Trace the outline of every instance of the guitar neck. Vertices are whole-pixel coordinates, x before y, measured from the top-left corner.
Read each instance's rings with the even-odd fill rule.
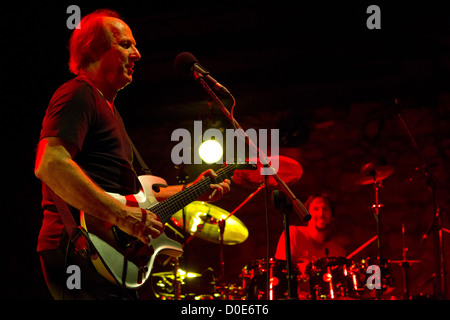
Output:
[[[150,210],[159,217],[162,223],[166,223],[170,218],[174,214],[190,203],[194,201],[210,189],[209,185],[212,183],[216,184],[224,181],[225,179],[230,178],[237,165],[233,164],[220,169],[216,173],[218,177],[208,177],[188,187],[169,198],[151,207]]]

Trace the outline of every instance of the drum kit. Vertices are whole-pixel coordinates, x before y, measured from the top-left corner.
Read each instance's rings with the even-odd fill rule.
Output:
[[[244,223],[233,214],[264,187],[276,186],[276,182],[269,180],[263,181],[258,171],[236,171],[233,179],[234,183],[250,188],[257,188],[247,199],[232,212],[227,211],[211,204],[202,202],[193,202],[172,217],[172,227],[184,230],[188,236],[184,242],[185,246],[195,237],[220,246],[220,276],[216,277],[214,271],[210,267],[203,274],[188,272],[180,268],[179,261],[171,257],[166,260],[174,270],[163,272],[155,272],[152,276],[152,289],[157,299],[201,299],[234,300],[270,300],[293,299],[316,300],[348,300],[387,299],[394,289],[389,264],[395,263],[403,267],[404,271],[405,298],[409,298],[408,269],[410,264],[421,262],[417,260],[407,260],[404,240],[405,228],[402,224],[403,244],[403,260],[388,261],[383,259],[381,239],[382,235],[380,226],[382,205],[379,201],[379,194],[382,182],[393,174],[394,170],[391,166],[384,166],[368,163],[362,167],[353,182],[358,185],[373,187],[375,201],[372,207],[377,227],[377,234],[346,257],[327,257],[308,262],[302,272],[296,264],[292,264],[290,283],[286,261],[282,261],[271,258],[254,260],[243,267],[239,276],[240,284],[228,284],[224,282],[224,262],[223,247],[243,243],[250,235]],[[303,173],[301,165],[293,159],[280,156],[278,173],[286,183],[292,184],[299,180]],[[355,256],[377,239],[378,255],[376,259],[367,258],[360,260],[354,260]],[[370,267],[380,266],[376,281],[381,285],[381,289],[369,290],[367,283],[373,276]],[[294,296],[289,295],[288,285],[293,286]]]

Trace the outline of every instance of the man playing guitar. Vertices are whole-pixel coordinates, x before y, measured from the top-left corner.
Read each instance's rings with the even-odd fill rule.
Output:
[[[137,194],[142,187],[132,166],[133,150],[119,114],[114,105],[116,93],[131,82],[135,64],[141,57],[130,28],[114,11],[98,10],[81,19],[81,29],[74,29],[70,41],[70,71],[77,76],[61,86],[53,95],[44,118],[36,156],[35,173],[42,183],[44,218],[38,241],[38,250],[44,275],[51,294],[56,299],[137,299],[136,291],[112,284],[103,278],[93,267],[91,261],[74,253],[66,254],[69,238],[49,188],[69,205],[73,216],[78,220],[80,211],[117,227],[124,232],[147,244],[151,237],[156,238],[162,234],[164,227],[158,216],[149,210],[124,204],[107,193]],[[204,201],[216,201],[230,190],[230,181],[226,178],[223,182],[211,183],[209,191],[198,199]],[[81,267],[81,290],[68,290],[66,286],[67,275],[65,267],[72,264]],[[178,185],[161,189],[157,196],[161,200],[171,197],[186,187]],[[216,176],[215,171],[209,170],[200,175],[194,183],[206,178]]]

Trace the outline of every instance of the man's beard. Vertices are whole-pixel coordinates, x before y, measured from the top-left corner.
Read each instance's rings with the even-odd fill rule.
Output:
[[[329,230],[330,223],[328,223],[323,227],[319,227],[316,223],[315,227],[318,231],[323,232],[325,232],[328,228]]]

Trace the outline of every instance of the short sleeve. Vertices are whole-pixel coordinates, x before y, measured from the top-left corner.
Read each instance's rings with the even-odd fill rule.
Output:
[[[43,122],[40,139],[48,137],[57,137],[69,142],[76,146],[79,152],[82,147],[85,138],[88,133],[90,127],[96,116],[96,111],[95,96],[92,87],[87,83],[74,79],[58,89],[53,96],[47,109]]]
[[[300,258],[299,254],[301,253],[299,246],[297,235],[298,232],[296,227],[295,226],[291,226],[289,227],[290,239],[291,259],[294,263],[295,262]],[[275,258],[279,260],[286,260],[286,250],[285,235],[285,231],[283,231],[279,239],[275,255]]]

